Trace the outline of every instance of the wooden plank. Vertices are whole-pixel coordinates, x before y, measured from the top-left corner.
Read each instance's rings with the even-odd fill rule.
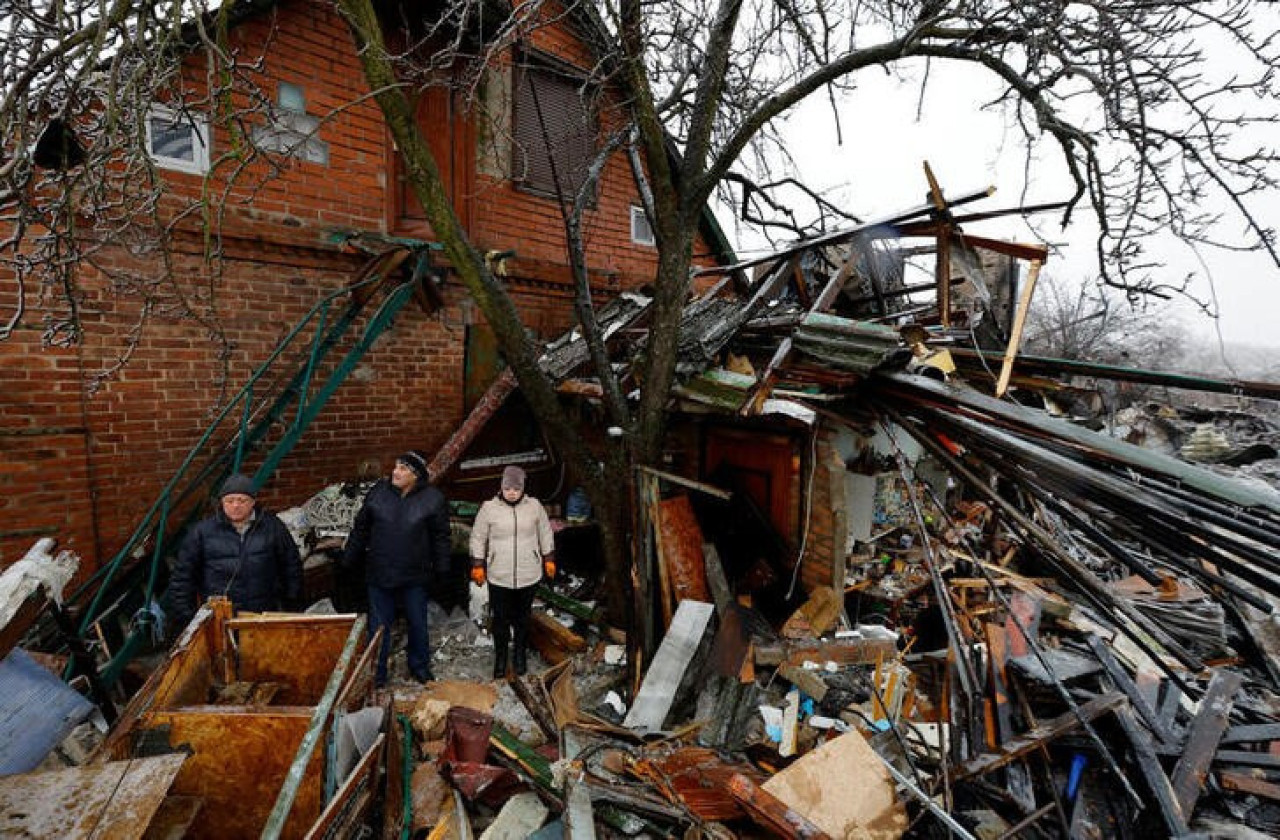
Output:
[[[187,757],[182,753],[153,757],[140,757],[122,761],[93,763],[57,771],[20,774],[0,777],[0,831],[8,838],[110,838],[114,840],[137,840],[143,836]]]
[[[710,603],[687,600],[680,602],[675,614],[624,722],[624,727],[644,731],[655,731],[661,728],[670,709],[685,671],[701,643],[714,610]]]
[[[1013,368],[1013,364],[1019,350],[1036,283],[1043,263],[1039,261],[1032,262],[1020,296],[1009,340],[994,393],[996,398],[1001,398],[1007,389]]]
[[[706,483],[697,481],[668,472],[640,465],[637,470],[642,473],[679,486],[705,494],[724,501],[732,500],[732,492]]]
[[[1272,770],[1280,770],[1280,756],[1269,753],[1237,750],[1218,750],[1213,757],[1213,764],[1228,764]]]
[[[1242,773],[1222,771],[1218,774],[1219,781],[1224,789],[1250,794],[1275,801],[1280,802],[1280,785]]]
[[[1110,692],[1097,697],[1079,706],[1079,714],[1070,711],[1038,726],[1018,737],[1008,741],[999,752],[980,755],[953,767],[950,779],[954,781],[988,773],[1030,753],[1042,745],[1077,729],[1085,722],[1090,722],[1104,714],[1123,707],[1128,699],[1120,692]]]
[[[1188,829],[1185,816],[1171,783],[1163,768],[1148,736],[1129,709],[1119,709],[1116,716],[1130,742],[1136,762],[1149,790],[1155,799],[1170,836],[1177,837],[1187,833]]]
[[[1165,689],[1158,706],[1158,715],[1164,728],[1171,733],[1175,728],[1177,712],[1180,706],[1182,692],[1179,686],[1174,681],[1166,679],[1161,682]]]
[[[733,593],[728,581],[718,554],[718,550],[713,543],[704,543],[703,547],[706,581],[718,614],[723,618],[729,610],[733,603]]]
[[[650,475],[642,475],[637,478],[641,487],[643,515],[647,520],[647,532],[651,535],[653,555],[658,577],[658,596],[664,632],[671,623],[674,606],[668,568],[664,554],[663,542],[658,533],[658,513],[660,502],[660,492],[657,478]],[[636,662],[637,657],[631,657],[629,661]]]
[[[1131,705],[1143,721],[1160,740],[1167,742],[1173,740],[1173,734],[1124,668],[1111,653],[1106,644],[1097,637],[1090,635],[1085,638],[1091,650],[1105,669],[1117,688],[1122,691],[1129,697]]]
[[[1234,698],[1242,683],[1242,677],[1234,671],[1218,670],[1214,674],[1198,711],[1190,725],[1183,755],[1175,767],[1171,780],[1183,814],[1189,818],[1193,815],[1196,803],[1203,789],[1205,779],[1221,738],[1226,730]]]
[[[811,641],[767,643],[754,646],[754,660],[756,665],[767,666],[778,666],[785,663],[800,666],[804,661],[833,662],[840,664],[872,664],[897,654],[896,640],[889,638],[879,639],[837,639],[831,642],[815,644]]]
[[[816,671],[788,663],[784,663],[777,670],[777,674],[785,679],[802,692],[820,703],[828,691],[828,685]]]
[[[786,694],[786,703],[783,713],[782,736],[778,751],[780,756],[786,758],[796,753],[797,744],[797,735],[800,698],[799,690],[793,689]]]
[[[925,161],[923,165],[931,199],[936,214],[940,216],[937,234],[937,244],[935,278],[937,286],[937,296],[940,321],[943,328],[949,328],[951,324],[950,316],[951,294],[950,242],[952,229],[948,205],[929,163]]]
[[[531,611],[529,626],[529,642],[549,664],[556,665],[568,659],[574,654],[586,650],[588,646],[586,640],[541,610]]]
[[[1263,742],[1280,740],[1280,723],[1230,726],[1219,743],[1225,744],[1256,742]]]
[[[428,473],[435,480],[449,471],[510,395],[519,386],[512,368],[507,367],[496,378],[477,402],[463,423],[458,426],[447,442],[437,451],[428,467]]]

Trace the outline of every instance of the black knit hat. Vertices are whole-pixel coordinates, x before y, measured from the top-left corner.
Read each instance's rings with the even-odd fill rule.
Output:
[[[224,482],[219,492],[219,498],[233,494],[240,494],[255,498],[257,494],[257,490],[252,479],[245,475],[237,473],[229,476]]]
[[[418,450],[410,450],[398,456],[397,460],[413,471],[420,481],[429,481],[429,472],[427,462],[424,453]]]

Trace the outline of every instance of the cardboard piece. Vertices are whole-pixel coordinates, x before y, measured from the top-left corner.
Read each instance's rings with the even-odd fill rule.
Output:
[[[897,796],[895,783],[872,748],[856,729],[830,741],[805,755],[760,786],[835,838],[856,838],[870,840],[889,840],[900,837],[908,826],[907,813]],[[850,791],[858,791],[858,796],[846,795]]]

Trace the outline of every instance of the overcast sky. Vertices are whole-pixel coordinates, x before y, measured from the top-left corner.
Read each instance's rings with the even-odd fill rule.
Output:
[[[978,210],[1064,200],[1071,194],[1063,165],[1048,152],[1024,174],[1024,151],[1016,130],[1009,130],[998,113],[979,113],[984,79],[973,71],[948,65],[948,84],[932,83],[922,104],[913,90],[898,88],[891,78],[873,72],[860,76],[858,94],[840,107],[844,143],[838,145],[830,106],[824,97],[813,97],[792,115],[785,129],[801,180],[866,219],[922,204],[928,190],[921,163],[927,159],[946,192],[952,195],[995,185],[996,195],[968,208]],[[1263,255],[1231,255],[1209,251],[1202,254],[1213,272],[1223,334],[1228,342],[1276,347],[1279,343],[1280,271]],[[1037,216],[1038,237],[1015,217],[966,226],[974,234],[1027,241],[1046,241],[1062,247],[1046,262],[1045,273],[1079,281],[1094,276],[1094,232],[1088,207],[1076,212],[1080,220],[1063,232],[1058,213]],[[1158,250],[1169,264],[1168,277],[1173,282],[1190,272],[1204,273],[1195,255],[1181,248],[1163,247]],[[1216,352],[1213,322],[1183,306],[1185,321],[1208,354]],[[1270,214],[1263,207],[1263,219],[1280,219],[1280,201],[1273,201]],[[1198,295],[1212,295],[1207,281],[1195,287]],[[753,241],[740,241],[744,256],[752,252]],[[933,79],[943,75],[935,65]]]

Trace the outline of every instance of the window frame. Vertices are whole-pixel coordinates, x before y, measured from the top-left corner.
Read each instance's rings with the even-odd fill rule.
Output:
[[[510,179],[517,189],[528,194],[553,200],[558,199],[554,184],[547,186],[540,182],[531,181],[529,175],[528,154],[525,149],[522,119],[536,119],[536,115],[523,118],[521,104],[524,95],[522,90],[527,78],[573,78],[576,88],[585,86],[598,92],[600,86],[590,81],[589,73],[551,55],[538,51],[529,50],[521,53],[515,65],[513,74]],[[590,124],[590,151],[580,158],[583,180],[595,156],[600,134],[600,120],[598,111],[591,103],[594,98],[585,93],[577,98],[583,105],[581,112]],[[587,199],[587,206],[594,208],[597,204],[601,185],[598,180]],[[582,184],[580,180],[568,186],[576,192],[576,188]],[[541,132],[534,128],[538,140],[542,141]],[[573,194],[565,196],[572,201]],[[553,142],[565,138],[552,138]]]
[[[197,175],[205,175],[209,171],[211,158],[210,151],[212,134],[207,118],[200,114],[176,109],[161,105],[152,105],[147,111],[145,118],[146,146],[149,158],[156,166],[163,169]],[[183,125],[191,132],[193,156],[191,160],[172,157],[158,153],[155,149],[152,121],[158,118],[167,120],[171,126]]]
[[[656,237],[654,229],[643,206],[632,204],[629,208],[631,243],[648,247],[656,247]],[[643,228],[647,231],[647,237],[638,236],[637,219],[643,224]]]

